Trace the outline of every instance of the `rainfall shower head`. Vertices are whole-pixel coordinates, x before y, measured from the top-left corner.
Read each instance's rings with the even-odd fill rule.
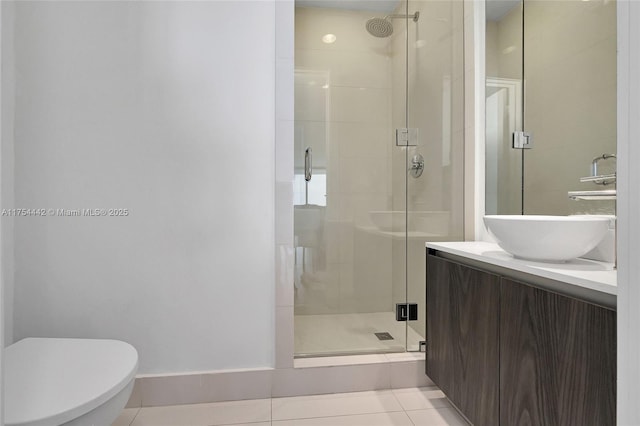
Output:
[[[366,24],[366,30],[372,35],[376,37],[383,38],[390,36],[393,32],[393,27],[391,22],[386,18],[379,18],[375,17],[368,20]]]
[[[372,35],[376,37],[382,38],[389,37],[393,32],[393,26],[390,19],[399,18],[412,18],[414,22],[417,22],[419,18],[419,12],[415,12],[415,14],[411,15],[388,15],[383,18],[376,17],[369,19],[366,23],[366,30]]]

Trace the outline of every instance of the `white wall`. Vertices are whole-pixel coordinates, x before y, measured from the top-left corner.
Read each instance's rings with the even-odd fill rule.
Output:
[[[276,122],[275,139],[275,257],[276,270],[275,283],[276,288],[275,295],[276,308],[275,317],[275,368],[293,368],[294,340],[294,232],[293,192],[294,168],[294,43],[295,0],[277,0],[275,4],[275,19],[276,23],[275,38],[276,75],[275,110]]]
[[[14,86],[13,28],[14,10],[14,2],[2,2],[0,5],[2,16],[1,42],[0,47],[2,53],[1,68],[1,89],[2,95],[1,104],[2,124],[1,133],[2,141],[0,145],[0,179],[1,183],[0,190],[1,195],[0,208],[4,209],[14,207],[14,171],[13,167],[14,157],[13,131],[15,99]],[[13,339],[13,291],[14,287],[13,232],[14,218],[9,216],[0,216],[1,249],[1,272],[0,276],[3,284],[3,314],[5,344],[10,344]]]
[[[618,285],[617,311],[618,315],[617,425],[640,425],[640,411],[637,406],[640,395],[640,364],[637,359],[640,348],[640,336],[637,331],[640,320],[640,288],[639,284],[640,270],[640,219],[637,214],[640,209],[640,147],[637,136],[640,132],[640,60],[640,3],[633,1],[619,1],[618,6],[618,145]]]
[[[2,277],[4,270],[1,260],[0,263],[0,395],[4,395],[4,350],[5,332],[4,334],[5,320],[4,316],[5,314],[5,281]],[[6,27],[2,24],[2,20],[3,16],[2,11],[2,6],[0,3],[0,47],[4,39],[2,32]],[[0,398],[0,426],[4,426],[4,398]],[[4,127],[4,120],[0,114],[0,135]],[[2,85],[0,85],[0,101],[4,100],[4,92],[2,89]],[[5,75],[0,68],[0,82]],[[0,209],[3,205],[1,196],[0,195]],[[0,149],[0,162],[3,158]],[[2,232],[0,227],[0,240],[2,237]],[[0,163],[0,174],[3,169]],[[4,179],[0,183],[4,183]],[[2,249],[0,245],[0,252]]]
[[[4,349],[5,343],[10,336],[12,325],[10,321],[11,315],[7,315],[8,308],[12,308],[12,301],[7,301],[7,297],[9,286],[7,286],[5,258],[7,251],[8,251],[4,245],[6,235],[4,223],[1,223],[0,230],[0,339],[0,396],[4,396]],[[2,65],[0,69],[0,102],[1,107],[0,118],[0,135],[2,135],[2,141],[0,144],[0,209],[5,207],[5,203],[4,196],[6,192],[6,153],[4,149],[5,143],[5,134],[7,127],[5,100],[7,96],[7,91],[4,82],[7,75],[4,65],[4,61],[0,61]],[[7,40],[7,27],[5,18],[10,15],[5,13],[5,5],[0,3],[0,53],[4,51],[5,44]],[[4,426],[4,398],[0,397],[0,422],[0,426]]]
[[[274,247],[274,1],[217,2],[23,2],[16,4],[16,34],[15,205],[22,208],[129,208],[129,217],[22,217],[15,220],[15,339],[32,336],[62,336],[114,338],[130,341],[141,353],[140,374],[269,366],[273,365]]]

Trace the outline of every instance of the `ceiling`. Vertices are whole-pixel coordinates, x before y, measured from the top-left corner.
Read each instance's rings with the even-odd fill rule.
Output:
[[[521,4],[521,0],[486,0],[486,20],[491,21],[500,21],[509,11],[515,7],[519,6]]]
[[[351,10],[369,11],[376,12],[391,13],[397,7],[401,0],[295,0],[295,5],[303,7],[316,7],[331,8]]]
[[[307,7],[316,7],[366,11],[388,13],[392,13],[397,7],[401,0],[295,0],[296,6]],[[521,0],[486,0],[486,19],[490,21],[499,21],[513,8],[521,4]]]

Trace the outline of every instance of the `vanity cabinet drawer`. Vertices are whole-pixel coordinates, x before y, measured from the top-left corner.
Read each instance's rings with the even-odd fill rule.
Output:
[[[475,426],[496,426],[499,420],[499,371],[498,367],[499,359],[499,302],[500,280],[499,276],[474,269],[433,256],[429,256],[427,271],[427,333],[428,344],[426,367],[427,374],[443,391],[447,396]]]
[[[518,425],[523,424],[553,426],[586,425],[602,426],[615,425],[616,345],[616,315],[614,311],[507,279],[501,279],[500,327],[500,387],[502,391],[500,406],[500,425]]]

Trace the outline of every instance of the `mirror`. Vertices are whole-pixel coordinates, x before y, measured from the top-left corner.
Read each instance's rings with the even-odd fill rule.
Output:
[[[536,214],[559,215],[592,213],[615,214],[615,201],[611,191],[615,190],[615,178],[616,158],[616,119],[616,5],[614,0],[579,0],[558,2],[542,0],[486,0],[486,214]],[[513,132],[524,132],[531,144],[531,149],[513,149]],[[569,192],[584,196],[569,198]],[[594,173],[609,178],[593,178]]]

